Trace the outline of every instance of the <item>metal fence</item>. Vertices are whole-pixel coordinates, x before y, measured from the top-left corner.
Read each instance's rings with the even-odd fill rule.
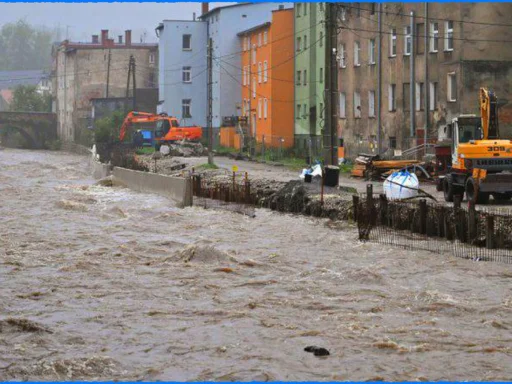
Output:
[[[354,196],[355,217],[358,225],[360,241],[371,241],[410,249],[423,250],[439,253],[449,253],[461,258],[512,263],[512,215],[510,210],[497,207],[476,207],[472,204],[465,207],[461,206],[459,197],[453,207],[423,200],[416,202],[404,202],[388,200],[383,194],[376,198],[371,193]]]

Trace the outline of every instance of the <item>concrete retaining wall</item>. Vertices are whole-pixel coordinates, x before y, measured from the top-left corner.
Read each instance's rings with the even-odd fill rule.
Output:
[[[113,173],[113,181],[114,185],[122,185],[140,192],[144,192],[155,193],[173,200],[181,207],[192,206],[192,183],[190,178],[174,177],[145,172],[131,170],[114,166]]]
[[[110,165],[101,163],[92,159],[91,158],[91,162],[92,174],[95,179],[101,179],[106,177],[110,175],[111,173],[111,167]]]

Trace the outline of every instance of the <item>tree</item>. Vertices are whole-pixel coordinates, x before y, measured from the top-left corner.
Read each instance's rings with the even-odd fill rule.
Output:
[[[115,142],[119,140],[120,129],[124,120],[125,116],[125,111],[113,111],[110,116],[104,117],[98,120],[94,123],[95,127],[95,142],[98,143]]]
[[[51,101],[52,103],[51,95],[46,93],[42,94],[38,93],[35,86],[19,86],[14,89],[12,101],[10,105],[10,110],[17,112],[51,112]]]
[[[55,37],[55,33],[44,27],[33,27],[24,20],[21,19],[14,23],[8,23],[3,25],[0,30],[0,70],[34,70],[47,68],[50,66],[51,54],[51,46],[52,42]]]

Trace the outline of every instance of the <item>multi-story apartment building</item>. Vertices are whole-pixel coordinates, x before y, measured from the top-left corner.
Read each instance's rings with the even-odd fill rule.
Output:
[[[295,24],[294,28],[296,49],[295,72],[295,143],[297,149],[307,149],[310,139],[313,146],[317,147],[322,145],[322,132],[324,125],[324,114],[325,102],[324,98],[325,80],[325,46],[326,40],[325,17],[325,3],[294,3],[294,18]]]
[[[129,58],[133,55],[136,65],[136,82],[137,88],[156,88],[158,72],[158,45],[147,43],[132,43],[130,30],[125,31],[124,42],[122,35],[115,41],[108,36],[108,30],[102,30],[101,37],[93,34],[91,42],[71,42],[66,40],[59,44],[53,46],[52,52],[53,58],[53,93],[56,105],[59,138],[66,141],[75,141],[83,129],[87,129],[91,116],[91,99],[102,97],[120,97],[126,95],[126,90]]]
[[[293,64],[294,50],[294,35],[289,32],[293,30],[293,9],[286,9],[282,10],[272,11],[272,21],[265,23],[239,33],[240,40],[242,73],[240,78],[242,101],[242,117],[247,115],[251,134],[257,141],[271,147],[292,147],[294,143],[294,87]]]
[[[450,120],[460,114],[479,113],[478,90],[481,86],[494,89],[500,98],[507,100],[510,96],[509,84],[512,79],[512,51],[505,49],[512,36],[511,20],[512,14],[512,4],[501,3],[362,3],[340,3],[338,13],[341,32],[338,36],[339,92],[339,134],[344,140],[345,156],[351,158],[362,152],[393,154],[397,150],[403,150],[423,144],[424,140],[435,140]],[[505,106],[500,115],[503,134],[507,135],[507,129],[512,121],[511,107]],[[379,149],[379,130],[381,141]],[[379,32],[379,16],[381,28]]]
[[[221,126],[223,117],[228,117],[239,114],[241,105],[240,81],[241,69],[240,43],[237,32],[271,21],[272,10],[291,8],[292,3],[241,3],[219,7],[209,10],[208,3],[202,3],[202,14],[198,20],[181,21],[167,20],[158,26],[159,45],[162,52],[160,64],[161,74],[159,82],[160,94],[160,111],[176,115],[179,119],[183,119],[183,112],[190,113],[190,121],[205,126],[208,112],[207,95],[207,53],[208,39],[212,39],[213,50],[212,89],[212,125],[215,129]]]

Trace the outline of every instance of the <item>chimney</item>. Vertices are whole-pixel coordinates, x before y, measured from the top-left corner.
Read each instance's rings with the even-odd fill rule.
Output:
[[[203,2],[201,3],[202,5],[202,15],[204,15],[204,14],[208,13],[209,9],[209,3],[207,2]]]
[[[105,46],[108,44],[108,30],[101,30],[101,44]]]
[[[92,43],[95,44],[99,44],[99,36],[97,35],[92,35]]]
[[[196,21],[196,14],[197,13],[193,12],[193,21]]]
[[[125,44],[126,46],[130,46],[131,44],[131,30],[126,30],[125,33]]]
[[[118,42],[119,44],[123,44],[123,37],[124,36],[120,35],[118,37]]]

